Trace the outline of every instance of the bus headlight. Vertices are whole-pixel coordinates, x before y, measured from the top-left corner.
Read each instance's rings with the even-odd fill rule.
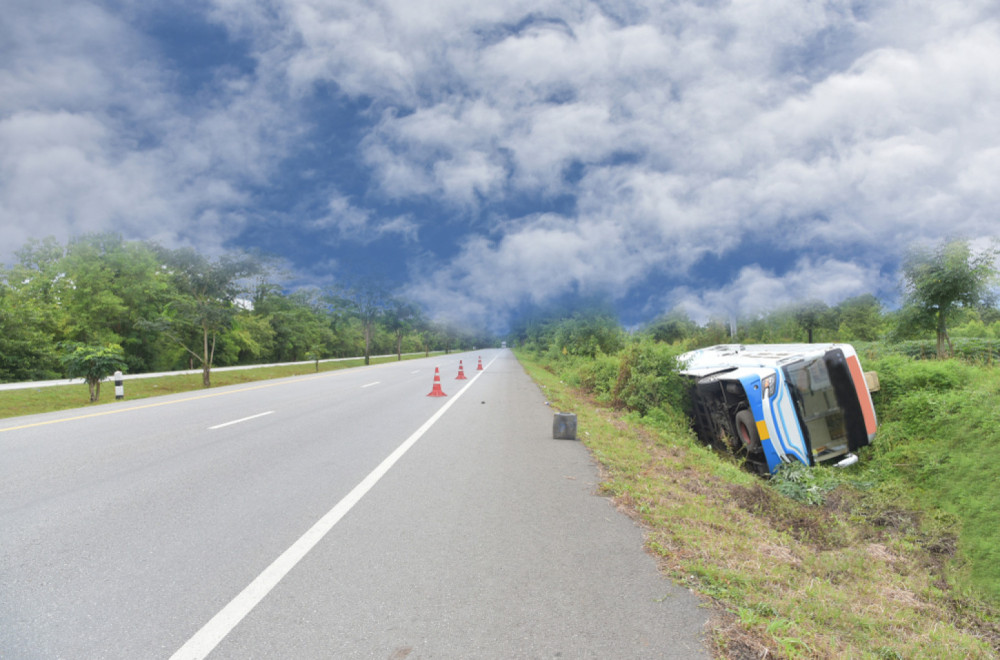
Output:
[[[775,373],[765,377],[762,382],[764,396],[769,398],[773,396],[775,392],[776,384],[776,377]]]

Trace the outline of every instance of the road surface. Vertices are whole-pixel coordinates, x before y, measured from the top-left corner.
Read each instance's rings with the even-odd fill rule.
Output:
[[[577,442],[552,439],[552,410],[508,350],[486,350],[46,414],[0,420],[0,658],[708,658],[702,639],[708,614],[691,594],[659,576],[653,561],[642,549],[642,531],[595,493],[599,475],[585,448]],[[446,397],[428,397],[436,365]],[[455,380],[461,358],[467,380]]]

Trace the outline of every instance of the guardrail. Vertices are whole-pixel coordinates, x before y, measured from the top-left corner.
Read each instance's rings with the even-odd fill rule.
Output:
[[[82,378],[10,383],[0,384],[0,391],[7,390],[27,389],[56,386],[77,385],[87,382]],[[212,367],[212,372],[228,371],[272,367],[315,364],[315,360],[297,362],[245,365],[221,367]],[[198,369],[153,373],[129,374],[122,375],[123,380],[130,380],[146,378],[199,374],[204,370]],[[356,360],[364,359],[364,355],[356,357],[323,359],[319,363]],[[394,357],[396,353],[384,355],[369,356],[373,359],[379,358]],[[422,353],[406,353],[405,355],[418,355]],[[109,376],[105,381],[109,381],[113,378]]]

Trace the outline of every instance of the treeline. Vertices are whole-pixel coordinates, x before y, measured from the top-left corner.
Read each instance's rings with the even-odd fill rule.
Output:
[[[724,343],[890,342],[909,355],[946,357],[953,355],[968,357],[985,355],[990,359],[1000,358],[1000,313],[995,295],[997,249],[973,252],[964,240],[950,240],[932,248],[911,250],[901,269],[902,305],[891,311],[872,293],[852,297],[832,306],[819,301],[807,301],[753,316],[732,319],[716,318],[699,325],[681,309],[674,309],[630,333],[623,329],[611,307],[596,305],[584,310],[555,312],[526,319],[515,327],[509,339],[540,354],[548,353],[553,357],[611,355],[621,351],[631,339],[646,338],[656,342],[694,348]]]
[[[119,234],[85,235],[64,245],[51,238],[31,241],[16,252],[17,263],[0,269],[0,382],[51,379],[73,374],[82,356],[105,356],[130,373],[202,368],[204,384],[209,385],[211,366],[298,361],[380,354],[457,350],[493,344],[493,337],[464,331],[430,320],[417,305],[398,296],[378,282],[362,281],[329,290],[309,289],[286,293],[280,286],[271,260],[259,254],[229,253],[213,260],[190,248],[169,249],[150,242],[125,241]]]
[[[673,310],[630,332],[621,326],[615,313],[609,309],[593,308],[562,315],[540,316],[520,324],[509,337],[523,348],[554,357],[570,355],[590,357],[615,354],[636,340],[645,339],[689,349],[724,343],[779,343],[844,342],[851,343],[882,342],[895,345],[899,351],[915,357],[935,357],[937,349],[934,331],[914,321],[910,310],[889,310],[872,294],[864,294],[831,306],[816,302],[792,306],[756,316],[734,319],[712,319],[702,324],[695,322],[681,309]],[[1000,359],[996,352],[1000,346],[1000,310],[994,307],[970,307],[956,311],[947,333],[952,345],[951,354],[962,357],[969,357],[994,351],[994,359]]]

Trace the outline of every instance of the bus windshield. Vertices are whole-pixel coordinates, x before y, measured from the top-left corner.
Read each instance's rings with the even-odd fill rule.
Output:
[[[834,378],[842,377],[835,368],[832,376],[825,357],[818,357],[813,359],[794,363],[784,367],[786,381],[796,405],[796,409],[814,463],[845,454],[849,451],[848,426],[845,422],[844,408],[838,400],[837,391],[844,389],[835,386]]]

